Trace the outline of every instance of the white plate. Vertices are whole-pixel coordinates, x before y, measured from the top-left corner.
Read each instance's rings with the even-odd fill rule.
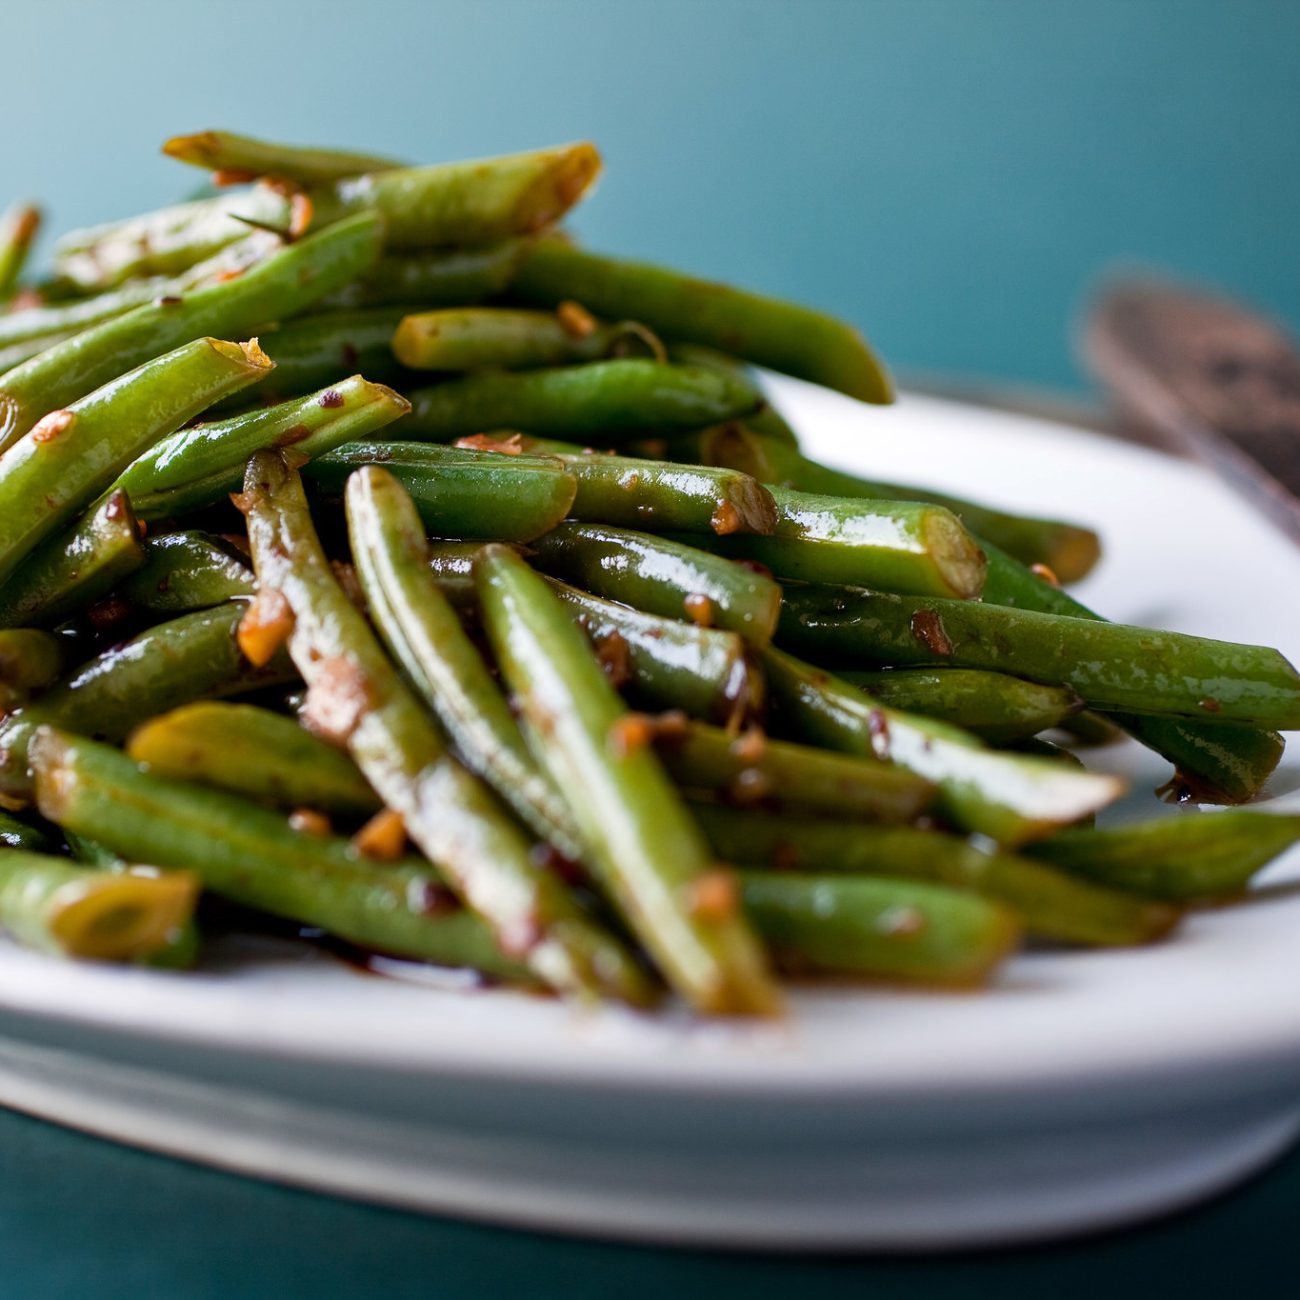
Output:
[[[1300,902],[1284,883],[1300,871],[1296,858],[1270,868],[1262,900],[1193,918],[1174,940],[1149,950],[1112,953],[1037,951],[1015,959],[991,991],[960,995],[841,989],[797,992],[786,1024],[754,1027],[571,1009],[533,996],[459,991],[373,977],[269,941],[227,944],[201,974],[171,975],[67,965],[0,947],[0,1102],[101,1134],[259,1175],[407,1206],[546,1228],[668,1241],[765,1247],[916,1249],[1023,1240],[1122,1223],[1193,1201],[1242,1177],[1280,1151],[1300,1129]],[[814,455],[876,476],[918,480],[1012,507],[1077,516],[1103,528],[1109,556],[1081,593],[1114,618],[1300,650],[1300,556],[1200,469],[1043,422],[913,396],[881,411],[784,379],[773,383]],[[1119,815],[1160,808],[1149,792],[1167,775],[1162,762],[1130,745],[1100,752],[1096,761],[1133,777],[1134,796]],[[1299,808],[1295,764],[1274,778],[1272,804]]]

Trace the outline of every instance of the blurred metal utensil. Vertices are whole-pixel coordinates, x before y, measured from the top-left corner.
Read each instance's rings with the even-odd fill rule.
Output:
[[[1115,281],[1097,297],[1086,318],[1082,340],[1085,360],[1125,413],[1174,450],[1204,461],[1293,540],[1300,544],[1300,354],[1282,327],[1229,300],[1153,279]]]

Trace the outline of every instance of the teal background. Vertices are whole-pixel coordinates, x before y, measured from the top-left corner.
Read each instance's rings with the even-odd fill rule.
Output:
[[[1098,271],[1123,260],[1158,265],[1239,291],[1300,326],[1300,175],[1295,137],[1300,116],[1300,5],[1289,0],[490,0],[342,3],[332,0],[224,0],[218,4],[41,2],[5,6],[0,168],[4,187],[43,196],[64,226],[125,214],[183,194],[192,177],[156,153],[165,135],[217,125],[295,140],[370,147],[422,160],[496,152],[589,135],[605,150],[608,175],[579,222],[592,244],[656,257],[821,304],[855,319],[900,368],[1066,385],[1079,383],[1069,352],[1069,321]]]
[[[857,320],[901,369],[1068,386],[1081,383],[1069,351],[1069,323],[1093,277],[1117,262],[1153,264],[1237,290],[1300,325],[1299,5],[1285,0],[637,0],[339,4],[328,0],[107,3],[46,0],[5,6],[0,100],[1,188],[43,198],[62,227],[125,214],[181,196],[199,178],[156,155],[166,134],[218,125],[299,141],[353,145],[434,161],[590,135],[605,151],[609,173],[579,223],[590,241],[817,302]],[[1226,1201],[1151,1229],[1050,1249],[921,1262],[757,1260],[585,1244],[396,1214],[261,1185],[127,1151],[0,1111],[0,1297],[340,1297],[655,1296],[1090,1297],[1135,1293],[1228,1294],[1288,1275],[1300,1178],[1298,1157]]]

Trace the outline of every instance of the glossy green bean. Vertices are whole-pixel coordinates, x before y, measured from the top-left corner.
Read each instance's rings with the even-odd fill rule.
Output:
[[[369,272],[329,297],[322,305],[334,308],[352,308],[400,305],[422,309],[478,303],[505,290],[531,242],[519,237],[481,246],[435,250],[427,253],[383,256]]]
[[[628,530],[592,524],[565,523],[535,541],[533,549],[538,565],[545,571],[594,594],[626,603],[644,611],[738,632],[752,644],[763,646],[771,637],[780,610],[781,590],[770,578],[731,561],[676,542]]]
[[[429,569],[428,543],[414,503],[395,478],[373,465],[358,471],[358,488],[349,488],[349,526],[359,575],[372,619],[390,652],[438,718],[465,765],[487,782],[536,834],[575,861],[582,856],[581,840],[567,806],[533,759],[504,698],[485,663]]]
[[[699,1011],[721,1014],[770,1014],[777,1009],[778,995],[768,975],[761,950],[734,905],[706,907],[704,890],[715,874],[702,839],[652,751],[642,745],[617,743],[617,731],[627,712],[568,610],[514,551],[489,546],[479,562],[477,571],[484,624],[503,675],[522,705],[525,732],[537,761],[549,772],[580,829],[590,863],[605,892],[649,951],[668,982]]]
[[[614,442],[648,429],[683,429],[740,416],[756,408],[762,400],[757,390],[743,380],[702,368],[669,365],[646,359],[615,359],[579,365],[519,372],[483,371],[408,392],[414,409],[401,429],[405,437],[444,442],[468,435],[508,428],[532,434],[568,438],[600,437]]]
[[[410,405],[391,389],[355,375],[305,397],[213,422],[188,427],[161,441],[129,466],[117,479],[117,486],[126,490],[140,515],[148,520],[176,515],[215,504],[242,486],[243,470],[248,458],[258,450],[292,446],[296,455],[309,461],[349,441],[368,437],[406,413]]]
[[[1033,856],[1071,873],[1106,886],[1150,898],[1182,903],[1224,899],[1240,895],[1257,872],[1300,840],[1300,815],[1231,810],[1204,814],[1185,813],[1131,825],[1092,831],[1065,831],[1032,847]]]
[[[33,825],[11,813],[0,810],[0,849],[16,849],[36,853],[53,853],[59,848],[54,837],[38,826]]]
[[[484,785],[454,759],[417,698],[401,680],[365,620],[340,587],[315,534],[300,478],[277,453],[261,452],[250,460],[243,498],[255,568],[262,591],[278,591],[294,615],[288,650],[309,688],[305,714],[336,743],[346,747],[372,787],[401,816],[413,841],[438,865],[460,897],[488,923],[505,953],[522,961],[544,982],[566,992],[609,995],[641,1005],[651,993],[638,967],[618,942],[583,913],[557,878],[534,863],[527,840]],[[364,490],[364,476],[349,496]]]
[[[145,554],[139,535],[137,518],[125,493],[112,489],[66,531],[54,535],[34,549],[0,589],[0,626],[52,626],[93,604],[144,563]]]
[[[887,706],[948,722],[994,745],[1011,745],[1064,723],[1083,706],[1079,697],[1068,689],[1040,684],[985,670],[950,668],[931,669],[919,668],[870,671],[842,671],[839,676]]]
[[[0,630],[0,713],[12,708],[32,695],[45,689],[57,680],[63,661],[62,647],[58,639],[49,633],[32,628],[23,627]]]
[[[582,142],[529,152],[429,166],[386,170],[341,181],[328,190],[314,192],[317,224],[360,211],[377,211],[385,220],[387,248],[397,251],[423,250],[446,245],[476,245],[539,232],[561,218],[583,196],[599,174],[602,160],[593,145]]]
[[[823,660],[884,665],[930,665],[991,670],[1072,690],[1091,707],[1240,722],[1289,729],[1300,728],[1300,675],[1276,650],[1098,621],[1080,619],[979,602],[893,595],[849,589],[808,587],[787,589],[777,634],[782,644]]]
[[[134,606],[156,613],[178,613],[209,608],[231,600],[255,595],[256,583],[251,569],[217,539],[196,531],[184,531],[151,538],[146,542],[144,563],[121,588],[121,595]]]
[[[922,881],[973,891],[1008,906],[1031,933],[1057,941],[1095,946],[1126,946],[1150,942],[1167,934],[1179,920],[1179,909],[1100,887],[1028,858],[1002,852],[987,852],[959,836],[905,827],[878,827],[821,818],[765,815],[702,804],[693,808],[715,851],[745,865],[819,875],[870,875]],[[1094,835],[1094,831],[1067,832],[1077,838]]]
[[[171,137],[162,145],[162,153],[178,161],[217,173],[243,173],[242,180],[269,177],[310,185],[327,183],[356,175],[402,166],[399,162],[377,156],[332,149],[284,145],[220,130],[209,130],[197,133]]]
[[[983,834],[1009,847],[1046,836],[1061,827],[1088,817],[1123,792],[1123,783],[1115,777],[1071,770],[1049,760],[990,751],[973,737],[942,722],[889,709],[856,688],[771,647],[762,653],[765,677],[784,724],[804,740],[843,752],[886,758],[937,785],[940,811],[960,829]]]
[[[185,705],[147,720],[130,734],[125,751],[147,771],[158,776],[194,782],[285,808],[305,807],[328,813],[369,815],[381,807],[380,801],[349,757],[290,718],[254,705],[208,700]]]
[[[291,245],[257,263],[233,279],[202,286],[176,299],[164,298],[98,324],[33,357],[0,378],[0,446],[9,446],[47,412],[73,402],[131,368],[206,334],[244,336],[266,323],[293,315],[366,269],[378,255],[382,230],[378,217],[363,214]],[[225,394],[218,393],[196,411]]]
[[[702,344],[872,402],[891,402],[894,390],[886,370],[856,329],[844,322],[814,310],[651,265],[593,254],[556,239],[540,240],[528,254],[513,283],[511,292],[525,301],[551,306],[564,299],[575,299],[598,314],[611,319],[635,318],[666,338]]]
[[[822,972],[942,987],[968,987],[983,984],[1017,945],[1021,932],[1010,910],[986,898],[937,885],[871,877],[809,876],[770,872],[742,872],[741,883],[746,912],[781,964],[799,973]]]
[[[435,870],[417,859],[385,865],[362,858],[345,839],[299,833],[278,813],[225,793],[146,774],[122,752],[46,727],[33,748],[38,804],[52,820],[72,831],[91,835],[124,858],[194,871],[206,889],[241,904],[320,929],[365,948],[516,980],[528,978],[520,964],[503,955],[479,918],[451,903]]]
[[[282,659],[255,670],[242,655],[236,640],[236,630],[245,610],[241,602],[185,615],[157,625],[92,658],[35,703],[0,722],[0,792],[25,798],[31,790],[26,753],[36,728],[45,722],[115,742],[121,741],[142,720],[195,699],[239,693],[289,679],[292,674]]]
[[[367,441],[348,444],[316,459],[304,472],[313,487],[328,497],[340,497],[351,474],[360,467],[379,464],[409,492],[429,533],[440,537],[516,541],[528,541],[553,528],[567,515],[577,489],[573,476],[554,458],[506,455],[417,443]]]
[[[657,727],[654,742],[664,766],[680,786],[719,795],[738,807],[755,806],[827,813],[885,823],[912,821],[929,806],[935,789],[930,782],[875,758],[856,757],[771,739],[754,730],[735,735],[723,729],[696,722]]]
[[[30,251],[41,226],[42,214],[38,208],[29,204],[14,204],[0,216],[0,303],[9,298],[16,290]]]

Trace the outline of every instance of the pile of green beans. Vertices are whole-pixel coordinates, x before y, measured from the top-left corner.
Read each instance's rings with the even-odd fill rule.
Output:
[[[1089,528],[851,475],[810,461],[750,369],[766,366],[871,403],[892,400],[890,376],[857,329],[818,311],[663,268],[580,250],[559,227],[602,166],[590,143],[434,166],[208,131],[167,140],[166,155],[214,174],[213,197],[64,235],[45,281],[24,278],[39,214],[17,205],[0,219],[0,931],[55,958],[131,962],[175,973],[204,963],[207,894],[361,951],[476,972],[482,981],[645,1010],[673,995],[699,1015],[778,1016],[783,973],[951,988],[987,982],[1027,935],[1044,944],[1115,948],[1164,940],[1188,908],[1230,900],[1300,838],[1300,818],[1258,811],[1178,812],[1130,826],[1093,826],[1124,784],[1070,752],[1127,733],[1175,762],[1175,787],[1203,802],[1243,803],[1258,795],[1300,719],[1300,676],[1277,651],[1108,623],[1061,591],[1097,561],[1100,542]]]

